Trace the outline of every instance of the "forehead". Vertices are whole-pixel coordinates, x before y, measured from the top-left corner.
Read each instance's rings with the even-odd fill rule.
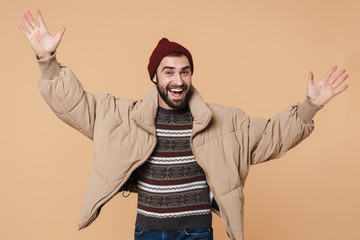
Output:
[[[184,55],[180,55],[182,56],[165,56],[161,61],[159,65],[160,69],[165,66],[177,68],[181,69],[185,67],[190,66],[190,64],[188,58]]]

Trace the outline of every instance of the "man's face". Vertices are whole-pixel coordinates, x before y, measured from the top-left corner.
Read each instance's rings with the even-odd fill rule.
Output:
[[[163,58],[158,67],[154,76],[153,81],[156,82],[159,95],[159,106],[166,109],[173,110],[179,109],[184,107],[187,103],[190,87],[191,89],[191,71],[189,62],[185,54],[180,56],[167,56]]]

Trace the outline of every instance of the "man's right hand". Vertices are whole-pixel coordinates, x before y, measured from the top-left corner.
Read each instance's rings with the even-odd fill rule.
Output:
[[[32,48],[39,59],[51,56],[53,52],[55,52],[57,48],[66,29],[65,27],[62,27],[55,36],[52,36],[47,29],[42,16],[39,10],[36,10],[37,20],[38,18],[39,26],[37,24],[29,11],[27,11],[22,15],[22,19],[26,28],[24,28],[20,23],[18,26],[21,31],[24,35],[29,41]]]

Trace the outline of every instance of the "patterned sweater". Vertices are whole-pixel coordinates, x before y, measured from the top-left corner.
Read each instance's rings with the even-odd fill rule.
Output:
[[[190,139],[193,122],[193,118],[189,108],[186,107],[180,110],[167,110],[159,107],[156,119],[157,145],[150,158],[137,170],[138,180],[138,208],[137,213],[136,226],[157,230],[171,230],[206,227],[211,227],[212,216],[210,206],[209,188],[206,182],[205,174],[196,162],[191,150],[190,143]]]

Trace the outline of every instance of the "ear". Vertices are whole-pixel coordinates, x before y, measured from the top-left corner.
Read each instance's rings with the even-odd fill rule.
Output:
[[[151,81],[155,84],[157,83],[157,78],[156,73],[155,73]]]

